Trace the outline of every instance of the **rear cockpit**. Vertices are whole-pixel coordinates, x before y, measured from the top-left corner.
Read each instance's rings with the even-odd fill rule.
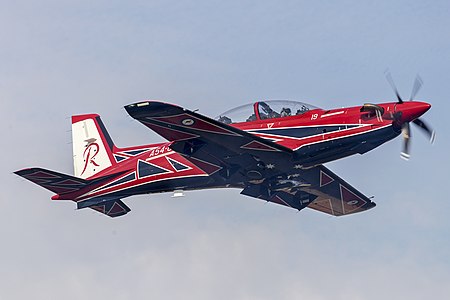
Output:
[[[261,101],[250,104],[243,105],[225,112],[216,117],[215,120],[226,124],[246,122],[276,118],[282,118],[296,115],[300,115],[310,110],[317,109],[317,107],[301,102],[286,100],[272,100],[268,101]]]

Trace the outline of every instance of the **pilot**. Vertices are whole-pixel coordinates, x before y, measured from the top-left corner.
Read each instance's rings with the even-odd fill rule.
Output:
[[[251,116],[247,118],[246,122],[248,122],[255,121],[256,120],[256,116],[257,115],[253,114]]]
[[[300,107],[301,108],[297,110],[296,115],[302,114],[309,110],[307,106],[303,105]]]
[[[260,102],[259,104],[260,110],[260,115],[261,119],[272,118],[279,118],[280,116],[280,114],[279,114],[270,108],[268,104],[264,102]]]
[[[228,117],[224,116],[220,116],[220,119],[219,117],[218,121],[223,123],[226,124],[231,124],[232,122],[232,120]]]
[[[283,107],[280,113],[282,118],[283,117],[291,116],[291,109],[289,108]]]

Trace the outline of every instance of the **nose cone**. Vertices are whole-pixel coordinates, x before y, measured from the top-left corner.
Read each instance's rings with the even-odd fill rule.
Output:
[[[401,111],[402,113],[401,121],[404,122],[410,122],[418,118],[426,112],[431,108],[431,105],[427,103],[423,102],[415,101],[410,101],[408,102],[404,102],[404,103],[397,106],[397,110]]]

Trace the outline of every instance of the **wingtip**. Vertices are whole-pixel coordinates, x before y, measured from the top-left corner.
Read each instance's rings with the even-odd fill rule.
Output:
[[[402,152],[401,151],[400,157],[405,160],[408,161],[410,159],[410,155],[408,153]]]
[[[138,102],[134,103],[124,106],[125,109],[130,116],[136,119],[142,117],[159,117],[174,114],[184,109],[176,105],[161,101],[157,100],[145,100]]]
[[[17,170],[13,172],[15,174],[19,176],[22,176],[27,174],[39,168],[25,168],[23,169]]]

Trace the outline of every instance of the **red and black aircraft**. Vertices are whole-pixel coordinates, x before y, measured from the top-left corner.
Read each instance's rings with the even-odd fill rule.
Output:
[[[139,194],[170,192],[216,188],[237,188],[242,190],[241,194],[301,210],[306,207],[337,216],[350,214],[366,210],[376,206],[371,200],[328,169],[322,164],[358,153],[362,154],[373,149],[403,133],[404,139],[403,158],[409,158],[410,121],[419,126],[432,140],[435,134],[419,117],[431,107],[428,103],[416,101],[404,101],[398,96],[398,102],[375,104],[366,104],[362,106],[325,110],[304,103],[292,101],[260,101],[228,111],[213,119],[175,105],[157,101],[144,101],[125,106],[126,111],[135,119],[168,140],[164,143],[124,148],[116,147],[97,114],[72,116],[72,127],[75,177],[40,168],[23,169],[15,173],[55,193],[52,200],[71,200],[77,202],[77,208],[90,208],[112,217],[124,215],[131,210],[120,199]]]

